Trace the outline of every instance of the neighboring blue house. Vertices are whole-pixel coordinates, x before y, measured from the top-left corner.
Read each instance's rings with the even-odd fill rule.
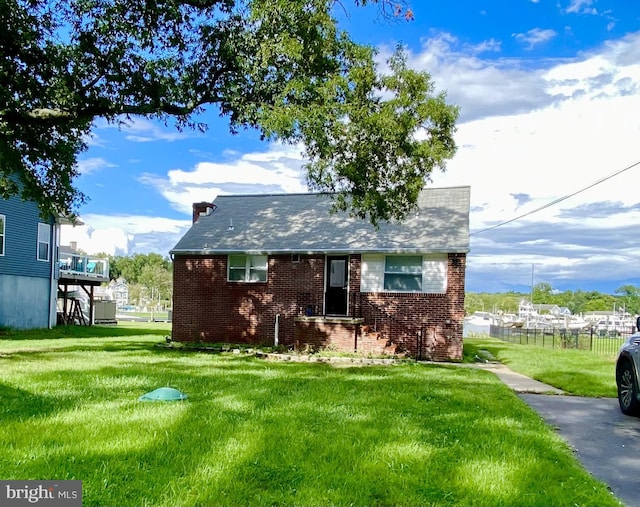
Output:
[[[45,218],[41,217],[36,203],[22,200],[19,196],[0,200],[0,326],[21,329],[53,327],[56,323],[57,278],[56,257],[60,225],[53,217]]]
[[[58,324],[92,324],[94,320],[94,288],[109,281],[109,267],[107,259],[94,258],[66,249],[61,258],[59,240],[61,226],[71,223],[64,217],[53,217],[43,218],[36,203],[22,200],[19,196],[6,199],[0,199],[0,327],[20,329],[50,328]],[[90,303],[86,314],[81,311],[78,299],[74,293],[75,289],[83,290]]]

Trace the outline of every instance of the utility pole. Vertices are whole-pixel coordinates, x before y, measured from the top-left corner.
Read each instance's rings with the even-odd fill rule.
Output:
[[[531,291],[530,298],[531,304],[533,304],[534,284],[534,274],[535,264],[532,263],[531,278]]]

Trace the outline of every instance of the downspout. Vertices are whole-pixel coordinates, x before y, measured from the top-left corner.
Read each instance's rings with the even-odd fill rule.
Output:
[[[360,330],[360,324],[355,324],[354,329],[354,353],[357,353],[358,342],[358,338]]]
[[[275,319],[274,339],[274,345],[276,348],[279,344],[279,322],[280,314],[276,314]]]
[[[51,267],[50,272],[49,310],[48,327],[51,330],[54,326],[55,320],[57,316],[57,285],[55,269],[57,263],[58,253],[58,228],[57,223],[54,222],[52,229],[52,235],[51,242],[52,246],[50,254]]]

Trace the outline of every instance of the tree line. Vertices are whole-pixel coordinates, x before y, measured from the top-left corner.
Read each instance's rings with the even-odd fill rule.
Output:
[[[157,307],[167,308],[171,305],[173,284],[172,275],[172,261],[168,258],[156,253],[136,254],[132,256],[106,256],[109,261],[109,274],[110,280],[124,279],[128,283],[130,303],[140,305],[147,304]]]
[[[557,291],[548,283],[540,283],[534,286],[531,293],[510,292],[502,293],[475,293],[467,292],[465,296],[465,313],[469,315],[477,311],[483,311],[494,312],[499,310],[509,313],[517,313],[520,303],[523,299],[530,300],[535,304],[554,304],[560,307],[566,307],[574,314],[578,314],[593,311],[601,311],[624,310],[632,314],[640,314],[640,288],[633,285],[624,285],[616,289],[613,295],[594,291],[573,290]]]

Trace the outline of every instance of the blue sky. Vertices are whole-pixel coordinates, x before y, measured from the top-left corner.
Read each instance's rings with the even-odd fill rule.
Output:
[[[347,0],[348,16],[337,10],[341,25],[359,42],[377,46],[381,67],[397,43],[407,47],[410,66],[431,73],[437,89],[447,91],[448,100],[462,108],[456,136],[458,151],[443,173],[434,174],[432,186],[471,185],[471,240],[466,283],[467,291],[528,291],[532,283],[548,282],[556,289],[613,291],[624,284],[640,285],[640,165],[624,170],[640,160],[640,4],[634,1],[576,0],[462,0],[455,2],[413,1],[414,21],[392,23],[378,19],[375,8],[356,8]],[[306,191],[299,148],[263,143],[251,130],[232,137],[226,122],[213,107],[201,119],[210,125],[206,133],[183,131],[144,119],[134,119],[129,126],[120,128],[98,121],[88,151],[80,156],[78,186],[91,200],[79,211],[85,226],[63,230],[62,242],[76,241],[88,253],[106,252],[117,255],[155,252],[166,255],[190,225],[191,202],[214,199],[221,194]],[[552,202],[585,189],[556,205]],[[523,215],[507,225],[494,226]]]

